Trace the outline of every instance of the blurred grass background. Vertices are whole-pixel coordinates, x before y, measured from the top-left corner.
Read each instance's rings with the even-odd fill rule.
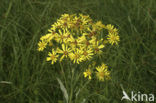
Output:
[[[112,70],[112,81],[104,82],[100,83],[97,81],[92,81],[84,91],[79,98],[83,100],[85,97],[87,103],[121,103],[122,91],[120,84],[122,84],[126,92],[129,93],[133,91],[144,93],[152,93],[156,95],[156,5],[156,0],[0,0],[0,81],[9,81],[13,84],[8,84],[0,83],[0,103],[57,103],[63,101],[63,96],[58,83],[56,80],[56,77],[61,75],[60,70],[56,65],[53,66],[49,63],[45,61],[46,54],[43,54],[37,51],[37,44],[39,40],[40,36],[45,34],[52,23],[64,13],[79,13],[88,14],[95,20],[101,20],[105,24],[113,24],[119,29],[120,35],[121,40],[118,48],[109,48],[105,51],[106,57],[104,57],[102,61],[106,62]],[[122,102],[129,103],[124,101]],[[81,83],[77,85],[81,85]]]

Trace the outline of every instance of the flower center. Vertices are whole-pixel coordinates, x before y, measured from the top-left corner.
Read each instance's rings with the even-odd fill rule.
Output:
[[[88,73],[86,74],[91,75],[91,72],[89,71],[86,72]]]
[[[113,36],[110,38],[114,41],[117,39],[115,38],[117,37]]]
[[[96,31],[94,31],[90,33],[89,36],[90,37],[94,36],[95,34],[96,36]]]
[[[60,38],[61,38],[62,41],[64,38],[64,36],[62,34]]]
[[[75,59],[78,59],[80,57],[79,54],[75,54]]]
[[[75,40],[76,41],[72,42],[74,45],[77,45],[77,41]]]
[[[40,46],[43,47],[46,45],[43,43],[42,42]]]
[[[66,51],[64,51],[64,55],[68,55],[68,52]]]
[[[104,77],[104,72],[101,72],[99,73],[100,77]]]
[[[87,56],[89,54],[85,51],[84,50],[83,55]]]
[[[66,21],[63,25],[66,27],[67,25]]]
[[[86,43],[87,46],[90,45],[90,44],[87,40]]]
[[[55,55],[52,55],[51,58],[53,61],[55,59]]]
[[[53,30],[52,35],[53,35],[57,32],[55,32]]]
[[[99,48],[95,48],[95,51],[98,52],[99,50]]]

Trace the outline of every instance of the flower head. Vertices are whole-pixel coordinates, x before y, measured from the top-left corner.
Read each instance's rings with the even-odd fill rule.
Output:
[[[91,79],[91,73],[92,75],[91,69],[86,69],[85,73],[84,71],[83,73],[85,78],[89,77],[87,78]]]
[[[52,54],[50,51],[48,55],[50,57],[47,57],[47,61],[50,61],[51,59],[51,64],[53,64],[57,61],[58,57],[58,55],[57,55],[55,50],[53,48],[52,50]]]
[[[91,19],[89,15],[78,14],[62,14],[60,18],[56,19],[58,20],[52,24],[47,34],[42,36],[38,44],[38,51],[43,51],[46,47],[46,50],[53,49],[51,50],[53,51],[48,53],[48,57],[46,59],[47,61],[51,61],[51,65],[58,61],[60,62],[65,59],[68,60],[73,63],[79,64],[83,62],[87,63],[88,62],[92,62],[97,59],[94,59],[95,56],[103,53],[103,48],[109,43],[113,45],[118,44],[119,40],[118,31],[114,26],[110,24],[106,25],[103,24],[102,21],[95,21],[95,22]],[[109,76],[109,71],[107,71],[107,66],[103,64],[95,69],[97,70],[96,74],[99,79],[100,80],[104,80],[104,78],[108,78]],[[92,70],[88,69],[82,74],[90,79],[91,79],[91,71]],[[108,31],[108,35],[104,34],[105,33],[103,29],[109,30]],[[94,62],[92,65],[89,65],[93,68],[96,66]],[[106,35],[108,37],[105,39]]]
[[[118,34],[118,32],[117,28],[114,28],[114,26],[110,24],[107,25],[103,28],[106,28],[107,29],[109,33],[116,34]]]
[[[110,73],[107,69],[107,66],[105,64],[101,64],[103,65],[101,66],[96,67],[97,72],[96,73],[97,78],[101,81],[104,81],[105,79],[107,79],[105,80],[110,79]]]
[[[102,52],[101,48],[102,50],[105,46],[101,43],[99,42],[101,41],[96,41],[94,45],[93,46],[95,54],[101,54]]]
[[[62,42],[66,41],[65,32],[65,30],[61,31],[60,29],[59,32],[56,37],[55,40],[59,43],[64,43]]]
[[[73,52],[72,51],[67,45],[63,44],[62,45],[62,49],[58,48],[57,49],[57,53],[62,54],[62,58],[61,56],[60,61],[62,61],[65,56],[67,58],[69,53]]]
[[[75,63],[80,64],[78,63],[82,62],[83,59],[82,56],[83,51],[79,50],[80,49],[75,49],[74,52],[70,53],[69,56],[71,60]]]
[[[93,55],[93,51],[91,47],[87,47],[89,48],[82,48],[83,53],[82,53],[84,60],[90,60],[94,54]]]
[[[107,38],[109,43],[113,45],[114,44],[118,44],[118,43],[120,40],[119,35],[115,34],[112,34],[110,32]]]
[[[42,41],[41,40],[38,44],[38,51],[43,51],[46,47],[47,43]]]

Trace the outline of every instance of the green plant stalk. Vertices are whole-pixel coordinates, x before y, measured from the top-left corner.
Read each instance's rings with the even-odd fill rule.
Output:
[[[63,67],[61,62],[59,62],[61,67],[61,70],[63,74],[63,77],[65,81],[65,86],[67,89],[68,85],[67,87],[67,81],[64,71]]]
[[[70,86],[71,84],[70,88],[71,86],[70,91],[69,103],[72,103],[73,93],[73,87],[74,89],[73,83],[74,85],[73,80],[75,69],[76,68],[72,68],[71,73],[72,71],[71,75],[71,79]]]

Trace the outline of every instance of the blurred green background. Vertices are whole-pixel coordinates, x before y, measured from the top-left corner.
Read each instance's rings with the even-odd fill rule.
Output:
[[[127,93],[134,91],[148,94],[152,93],[156,95],[156,0],[0,0],[0,81],[7,81],[12,82],[12,84],[0,83],[0,103],[63,103],[64,98],[56,78],[61,76],[60,71],[57,65],[52,66],[51,64],[45,61],[46,54],[41,53],[37,51],[37,44],[40,37],[46,33],[51,24],[55,22],[57,18],[59,18],[61,14],[66,13],[72,14],[75,13],[80,13],[87,14],[96,21],[101,20],[105,24],[112,24],[119,29],[120,40],[119,47],[113,47],[109,48],[105,51],[106,57],[104,57],[102,61],[106,62],[111,69],[112,81],[100,82],[92,80],[80,96],[80,100],[86,100],[84,103],[121,103],[122,92],[121,84]],[[130,103],[127,101],[122,101],[124,103]],[[81,81],[79,85],[81,86]],[[82,103],[84,102],[77,102]]]

